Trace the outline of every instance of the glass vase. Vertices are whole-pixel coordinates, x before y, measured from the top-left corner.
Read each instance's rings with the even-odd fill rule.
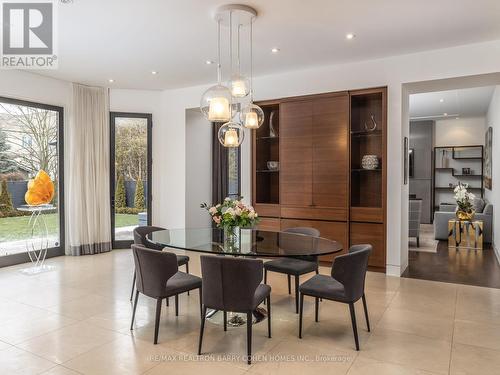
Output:
[[[238,226],[226,226],[228,227],[224,227],[224,249],[230,251],[235,251],[239,250],[240,234],[240,227]]]

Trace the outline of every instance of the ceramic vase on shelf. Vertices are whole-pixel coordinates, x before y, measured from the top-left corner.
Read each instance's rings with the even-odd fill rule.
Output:
[[[446,150],[442,150],[441,163],[441,168],[448,168],[448,161],[447,152]]]
[[[276,113],[276,111],[272,111],[269,118],[269,137],[274,138],[278,136],[277,132],[274,126],[274,122]]]
[[[378,156],[376,155],[364,155],[362,158],[361,165],[363,169],[370,170],[374,170],[378,168],[379,164]]]

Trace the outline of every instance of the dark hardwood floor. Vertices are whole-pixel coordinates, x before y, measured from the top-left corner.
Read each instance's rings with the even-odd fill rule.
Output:
[[[421,279],[488,287],[500,288],[500,268],[493,249],[488,244],[485,249],[476,251],[463,249],[457,250],[449,248],[446,241],[440,241],[437,248],[437,253],[433,253],[409,251],[409,265],[402,276],[409,278]]]

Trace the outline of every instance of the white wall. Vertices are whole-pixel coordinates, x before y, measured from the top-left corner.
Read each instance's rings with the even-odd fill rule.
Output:
[[[402,138],[408,135],[408,93],[401,88],[404,83],[489,73],[500,71],[500,41],[489,42],[368,61],[332,66],[326,66],[254,78],[255,99],[259,100],[350,89],[383,86],[388,86],[388,168],[387,241],[387,273],[399,275],[406,267],[408,250],[407,239],[400,233],[407,233],[407,206],[408,186],[402,185]],[[200,97],[207,85],[194,87],[164,91],[162,97],[163,119],[166,126],[162,128],[160,136],[168,141],[168,147],[157,151],[162,161],[169,164],[169,175],[179,181],[185,181],[185,161],[175,156],[185,155],[184,144],[185,109],[198,106]],[[158,224],[165,226],[182,226],[185,222],[184,212],[185,186],[177,185],[163,185],[167,192],[161,203],[175,208],[169,213],[165,212]],[[248,137],[242,146],[242,193],[246,198],[250,198],[250,145]]]
[[[186,228],[196,228],[211,227],[211,222],[210,217],[204,210],[200,208],[200,203],[205,202],[210,204],[212,199],[211,193],[212,175],[211,157],[212,153],[212,126],[208,123],[198,108],[186,110],[186,198],[185,203],[186,217]],[[191,147],[193,144],[195,152],[194,153]]]
[[[486,199],[493,204],[494,209],[493,224],[493,240],[495,251],[500,262],[500,216],[500,211],[499,207],[500,203],[500,166],[500,90],[500,86],[496,86],[489,107],[486,120],[486,125],[493,127],[493,141],[492,148],[493,152],[492,159],[492,190],[485,189]]]
[[[479,145],[484,145],[484,134],[486,121],[485,117],[473,117],[469,118],[455,118],[436,120],[434,128],[434,139],[436,147],[441,146]]]

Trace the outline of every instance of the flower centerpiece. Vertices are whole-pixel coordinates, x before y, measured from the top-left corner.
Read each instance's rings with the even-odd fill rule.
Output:
[[[208,211],[217,227],[224,229],[224,240],[228,243],[233,243],[238,239],[240,227],[241,228],[251,227],[258,223],[259,219],[258,215],[252,206],[246,205],[242,202],[243,197],[239,197],[238,199],[225,198],[224,202],[209,206],[207,203],[202,203],[200,206]]]
[[[459,220],[464,221],[469,221],[473,219],[475,214],[475,211],[472,203],[475,197],[474,194],[467,191],[468,185],[466,184],[459,183],[454,190],[455,195],[455,199],[457,203],[457,208],[456,215]]]

